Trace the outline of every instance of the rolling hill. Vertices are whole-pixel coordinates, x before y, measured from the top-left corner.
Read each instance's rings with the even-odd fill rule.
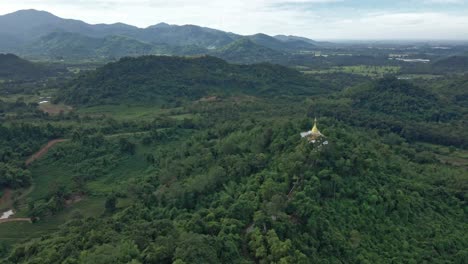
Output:
[[[54,75],[57,73],[58,69],[43,64],[35,63],[29,61],[21,58],[13,54],[0,54],[0,79],[7,80],[23,80],[21,81],[39,79]]]
[[[246,37],[247,38],[242,38],[219,49],[211,53],[213,55],[234,63],[252,63],[260,61],[265,62],[276,62],[280,60],[285,57],[285,53],[258,44]]]
[[[317,46],[309,42],[299,39],[293,39],[289,38],[285,39],[280,39],[263,34],[256,34],[248,37],[251,40],[257,44],[271,49],[285,52],[286,51],[292,52],[296,51],[305,50],[313,50]]]
[[[447,72],[467,72],[468,70],[468,56],[451,56],[435,61],[432,65],[432,66],[436,71]]]
[[[64,90],[59,99],[69,104],[77,105],[84,104],[113,104],[125,102],[170,102],[176,100],[195,100],[208,95],[255,95],[260,96],[273,94],[277,96],[286,95],[309,95],[323,92],[328,86],[298,72],[282,66],[267,64],[245,65],[234,65],[217,58],[207,56],[190,58],[157,56],[146,56],[137,58],[124,58],[117,62],[108,64],[94,72],[88,73],[73,81],[68,88]]]

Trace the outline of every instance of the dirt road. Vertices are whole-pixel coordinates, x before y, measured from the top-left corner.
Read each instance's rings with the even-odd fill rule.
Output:
[[[27,166],[31,164],[31,163],[45,155],[49,150],[51,148],[58,143],[67,141],[69,139],[57,139],[49,141],[44,147],[43,147],[37,152],[27,159],[25,163]]]
[[[27,222],[32,223],[32,220],[29,218],[9,218],[7,219],[2,219],[0,220],[0,224],[10,222]]]

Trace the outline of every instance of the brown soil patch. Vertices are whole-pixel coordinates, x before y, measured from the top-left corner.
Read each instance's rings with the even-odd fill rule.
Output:
[[[84,199],[84,195],[80,194],[75,194],[70,197],[70,198],[65,201],[66,206],[69,206],[73,204],[83,200]]]
[[[65,113],[69,112],[74,109],[70,106],[62,105],[57,105],[49,103],[44,103],[39,106],[39,109],[51,115],[57,115],[61,113],[61,112]]]
[[[67,141],[67,139],[56,139],[50,141],[43,147],[37,152],[27,159],[25,163],[27,166],[29,165],[36,160],[42,157],[56,144],[62,142]]]

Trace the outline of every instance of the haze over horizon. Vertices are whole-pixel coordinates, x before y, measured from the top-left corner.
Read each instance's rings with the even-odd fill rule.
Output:
[[[468,40],[468,1],[464,0],[401,0],[391,1],[349,0],[273,0],[205,1],[176,0],[169,3],[161,0],[139,0],[135,1],[121,0],[81,0],[72,2],[60,0],[21,0],[9,3],[1,3],[0,15],[6,14],[25,9],[34,9],[46,11],[63,18],[77,19],[92,24],[106,23],[110,24],[119,22],[140,27],[145,27],[162,22],[173,24],[192,24],[247,35],[261,32],[271,35],[283,34],[297,35],[319,40],[461,40]]]

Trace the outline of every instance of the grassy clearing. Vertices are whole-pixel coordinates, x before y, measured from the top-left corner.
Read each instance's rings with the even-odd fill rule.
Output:
[[[104,105],[102,106],[94,106],[80,109],[76,112],[81,115],[100,116],[111,117],[118,120],[150,120],[156,118],[154,117],[163,116],[172,117],[178,119],[188,118],[192,118],[194,116],[192,114],[182,113],[183,109],[181,108],[176,108],[164,109],[159,106],[118,105]]]
[[[307,74],[319,74],[342,73],[346,73],[360,75],[372,78],[379,78],[389,74],[396,74],[400,71],[400,67],[396,66],[376,66],[360,65],[355,66],[346,66],[334,67],[329,69],[319,70],[308,70],[303,72]]]
[[[113,169],[107,174],[102,176],[95,180],[88,183],[87,186],[91,193],[99,194],[106,193],[110,193],[115,190],[124,186],[126,181],[129,179],[137,177],[142,176],[147,168],[148,168],[148,164],[145,158],[145,154],[147,153],[147,148],[141,147],[143,146],[138,146],[135,154],[130,156],[125,157],[123,161],[119,165]]]
[[[417,79],[430,80],[442,77],[441,75],[423,74],[402,74],[404,75],[399,75],[398,78],[401,79],[408,80]]]
[[[6,102],[15,102],[19,100],[23,101],[26,103],[37,103],[39,102],[41,97],[38,95],[20,94],[10,94],[12,95],[4,94],[0,94],[0,100]]]
[[[0,242],[15,243],[48,234],[51,232],[58,230],[59,226],[65,223],[73,218],[77,211],[84,217],[99,217],[104,211],[104,198],[100,197],[90,197],[84,199],[81,201],[76,203],[53,216],[49,216],[42,219],[36,223],[32,224],[25,222],[13,222],[0,224]],[[19,214],[14,216],[20,216]]]
[[[96,106],[85,108],[79,109],[78,112],[79,114],[95,116],[100,116],[102,115],[110,117],[121,120],[124,119],[151,119],[168,111],[157,106],[142,106],[120,105],[104,105],[102,106]]]
[[[54,162],[50,159],[46,159],[36,162],[35,164],[31,169],[32,174],[35,188],[28,196],[29,199],[36,200],[42,198],[47,195],[50,188],[53,184],[62,184],[67,185],[71,183],[72,179],[72,175],[67,171],[70,169],[59,162]]]

